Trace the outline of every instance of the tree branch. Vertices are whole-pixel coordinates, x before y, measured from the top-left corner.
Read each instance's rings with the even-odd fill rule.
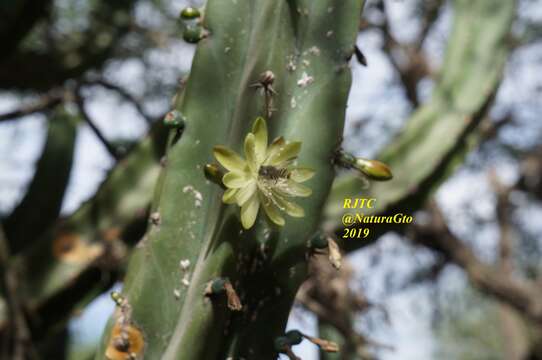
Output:
[[[63,102],[65,98],[65,94],[61,91],[52,91],[42,96],[37,102],[22,107],[16,110],[6,113],[0,115],[0,122],[14,120],[18,118],[51,109]]]
[[[117,150],[106,138],[98,127],[94,123],[85,109],[85,105],[84,100],[80,93],[80,89],[76,89],[75,102],[83,119],[91,129],[95,135],[100,141],[104,146],[112,157],[117,161],[121,159],[121,157]]]
[[[87,80],[82,82],[83,85],[98,85],[102,87],[116,92],[123,98],[127,101],[131,103],[145,120],[147,125],[151,125],[154,120],[151,116],[146,113],[140,101],[139,101],[127,91],[120,86],[109,82],[102,78],[94,80]]]
[[[17,275],[13,268],[9,265],[10,259],[10,252],[8,243],[3,230],[0,226],[0,268],[3,274],[2,283],[5,293],[9,310],[9,325],[11,328],[13,336],[13,346],[11,351],[12,359],[17,360],[36,359],[38,358],[33,345],[30,330],[26,320],[23,307],[22,302],[19,296]],[[8,348],[3,350],[3,353],[10,352],[8,343]]]
[[[463,268],[474,286],[483,291],[508,304],[523,314],[537,324],[542,324],[542,289],[536,282],[526,279],[517,279],[508,274],[504,274],[493,266],[484,263],[474,254],[472,250],[453,234],[447,226],[443,216],[434,203],[429,207],[432,218],[429,225],[417,225],[413,227],[414,231],[410,236],[415,242],[421,244],[441,253],[448,259]]]

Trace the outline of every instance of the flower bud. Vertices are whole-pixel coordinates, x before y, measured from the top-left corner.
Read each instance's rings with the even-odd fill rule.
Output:
[[[183,129],[185,126],[185,122],[186,124],[185,118],[180,112],[176,110],[172,110],[165,115],[164,120],[164,124],[166,127],[178,129]]]
[[[110,295],[113,301],[115,302],[117,306],[121,306],[124,298],[123,297],[119,292],[113,291]]]
[[[290,345],[296,345],[300,344],[303,340],[303,335],[300,331],[296,330],[291,330],[287,332],[286,332],[285,336],[288,340]]]
[[[201,26],[193,26],[191,25],[186,27],[183,33],[183,38],[186,42],[194,44],[199,42],[201,39],[205,37],[204,32]]]
[[[207,179],[212,182],[224,188],[225,187],[222,181],[223,175],[224,177],[224,172],[221,170],[217,164],[206,164],[204,167],[204,174]]]
[[[377,181],[386,181],[392,179],[393,176],[391,170],[387,165],[382,162],[375,160],[370,160],[362,158],[357,158],[355,162],[353,167],[361,172],[369,178],[369,179]]]
[[[201,15],[200,11],[196,8],[190,6],[185,8],[181,11],[180,16],[183,20],[190,20],[192,19],[199,18]]]

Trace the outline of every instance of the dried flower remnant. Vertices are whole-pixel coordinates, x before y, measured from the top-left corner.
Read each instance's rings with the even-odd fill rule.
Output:
[[[104,246],[100,243],[89,243],[83,240],[79,234],[75,233],[62,233],[54,239],[52,246],[52,252],[55,258],[56,258],[63,262],[77,264],[92,262],[104,253]]]
[[[267,119],[271,118],[272,114],[275,110],[273,107],[273,96],[277,94],[272,86],[275,80],[275,76],[273,72],[268,70],[260,74],[258,82],[251,85],[251,87],[258,88],[262,90],[265,97],[265,112]]]
[[[110,360],[133,360],[142,359],[145,345],[143,334],[132,322],[132,309],[127,299],[118,292],[112,292],[111,297],[116,304],[117,308],[116,320],[111,331],[110,339],[107,347],[105,353],[106,358]]]

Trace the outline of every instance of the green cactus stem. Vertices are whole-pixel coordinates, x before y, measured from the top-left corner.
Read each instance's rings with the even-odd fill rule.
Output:
[[[186,88],[175,109],[185,115],[186,123],[182,138],[168,147],[166,165],[157,184],[152,209],[160,214],[160,225],[149,225],[144,241],[133,251],[123,289],[133,308],[133,320],[145,335],[145,359],[223,359],[228,358],[273,359],[278,355],[272,340],[282,334],[297,290],[307,274],[306,244],[320,225],[321,212],[335,174],[330,160],[343,131],[345,107],[351,81],[348,59],[352,56],[362,5],[360,0],[333,1],[329,0],[239,0],[235,1],[209,0],[200,26],[209,33],[199,40]],[[268,144],[280,137],[299,144],[294,166],[302,166],[313,170],[315,175],[304,183],[310,190],[310,196],[295,198],[304,217],[287,217],[280,227],[263,210],[243,223],[239,208],[244,199],[237,199],[235,205],[222,202],[225,190],[205,178],[205,165],[210,163],[217,145],[239,153],[261,154],[250,149],[260,145],[253,122],[259,117],[266,117]],[[229,278],[243,306],[241,311],[230,311],[202,294],[208,283],[217,278]],[[277,172],[258,161],[250,175],[273,181],[288,178],[285,172]],[[105,359],[104,351],[111,337],[114,323],[113,318],[106,330],[97,358]],[[250,86],[257,83],[272,85],[272,108],[261,89]],[[178,268],[182,258],[193,263],[187,271]],[[274,75],[273,82],[263,76],[268,70]],[[275,192],[279,187],[274,183],[268,188]],[[227,185],[233,176],[221,179]],[[286,209],[280,199],[275,197],[278,204]]]

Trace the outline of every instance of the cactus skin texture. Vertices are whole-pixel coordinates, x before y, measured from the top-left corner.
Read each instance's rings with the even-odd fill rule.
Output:
[[[157,185],[148,233],[132,254],[122,294],[133,308],[131,321],[145,334],[145,359],[224,359],[228,358],[273,359],[277,357],[273,341],[282,334],[297,290],[306,275],[306,243],[318,228],[322,209],[335,175],[331,159],[342,135],[346,102],[351,80],[348,61],[352,55],[362,4],[360,0],[333,1],[329,0],[239,0],[235,1],[209,0],[202,25],[209,34],[199,42],[187,85],[176,107],[185,119],[183,138],[171,135],[166,164]],[[253,85],[267,69],[274,73],[272,105],[274,109],[268,122],[270,137],[283,136],[288,140],[303,142],[298,163],[316,170],[316,176],[306,183],[313,191],[311,196],[298,202],[305,210],[305,218],[297,219],[288,217],[285,227],[270,226],[261,211],[254,227],[242,232],[238,207],[222,204],[223,188],[205,179],[204,166],[213,162],[212,150],[215,145],[225,145],[241,153],[245,134],[249,132],[255,118],[267,114],[265,94]],[[224,298],[203,296],[206,285],[218,277],[228,278],[239,295],[243,307],[241,312],[228,310]],[[96,359],[104,359],[113,324],[118,320],[113,317],[106,330]]]

